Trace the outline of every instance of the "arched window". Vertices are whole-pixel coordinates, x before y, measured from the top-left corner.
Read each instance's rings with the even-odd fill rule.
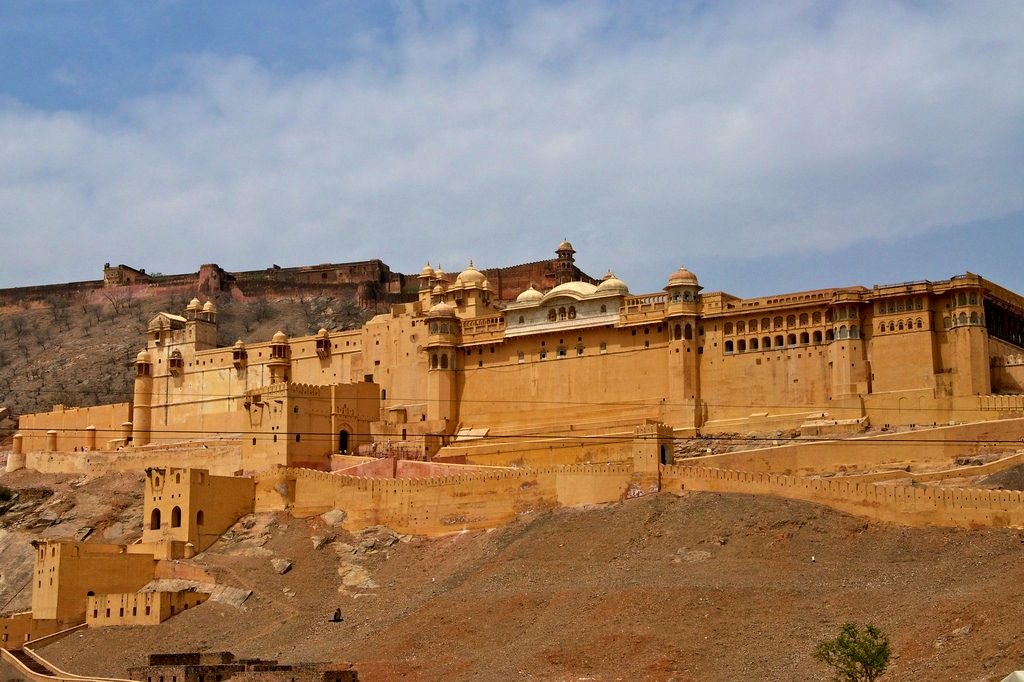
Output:
[[[741,339],[737,341],[737,351],[740,352],[745,352],[746,350],[746,341],[742,339]]]
[[[772,344],[771,342],[771,338],[765,335],[762,339],[761,349],[765,350],[769,350]]]
[[[558,309],[558,320],[562,320],[566,319],[566,310],[564,306]]]
[[[758,324],[756,319],[754,320],[750,320],[748,325],[749,329],[750,332],[754,332],[758,331]]]
[[[961,312],[958,317],[958,322],[962,325],[967,324],[968,320],[967,314],[965,312]]]
[[[839,340],[849,339],[849,332],[848,328],[844,325],[839,327],[838,335]]]
[[[729,335],[733,334],[733,325],[731,322],[727,322],[724,326],[724,334]]]
[[[774,329],[778,330],[783,327],[783,318],[780,316],[776,316],[773,321]]]
[[[805,345],[809,344],[810,340],[810,336],[809,336],[808,332],[802,332],[800,335],[800,344]]]
[[[808,323],[808,316],[806,313],[802,313],[799,317],[799,324],[802,326],[806,326]]]
[[[797,346],[797,339],[796,335],[791,333],[787,335],[787,346]]]
[[[729,340],[727,341],[726,341],[724,345],[725,353],[732,353],[733,351],[733,341]]]
[[[430,365],[432,369],[434,369],[438,368],[438,358],[437,354],[431,354],[431,358]]]
[[[155,508],[151,511],[150,530],[159,530],[161,527],[161,513],[159,509]]]
[[[971,312],[970,317],[970,323],[973,324],[978,324],[979,320],[977,312]]]
[[[969,304],[972,305],[977,305],[977,297],[975,293],[971,293],[969,296]]]
[[[680,340],[682,337],[682,328],[680,324],[676,324],[673,329],[673,338],[676,340]]]
[[[792,315],[788,315],[786,319],[786,323],[787,327],[792,327],[796,325],[796,316],[791,314]]]
[[[916,327],[917,329],[921,329],[922,327],[922,320],[921,318],[917,318],[916,323]]]
[[[897,324],[897,328],[899,331],[903,331],[904,329],[904,323],[901,319]]]
[[[781,335],[776,335],[774,345],[776,348],[780,348],[784,346],[784,337]]]
[[[738,321],[736,324],[736,332],[737,334],[741,334],[745,333],[746,330],[744,321]]]
[[[551,309],[548,314],[548,317],[549,321],[555,321],[557,317],[557,312],[553,309]]]
[[[890,321],[889,324],[889,331],[891,332],[895,331],[895,327],[894,323]]]
[[[851,325],[850,330],[850,339],[859,339],[859,330],[857,325]]]
[[[379,398],[383,401],[386,400],[387,395],[386,393],[386,389],[382,389],[381,392],[381,398]]]
[[[692,340],[693,336],[693,332],[691,324],[687,323],[684,328],[684,333],[683,338],[687,340]]]
[[[179,485],[181,481],[181,477],[180,472],[176,472],[175,477],[175,483]]]
[[[568,318],[571,319],[575,319],[576,317],[576,310],[574,306],[570,306],[568,310]]]
[[[769,318],[765,317],[767,318],[762,318],[761,323],[761,330],[766,331],[770,330],[770,322]]]
[[[181,511],[180,507],[176,506],[171,509],[171,528],[177,528],[181,526]]]
[[[518,363],[522,365],[525,361],[525,355],[524,351],[519,351],[518,354]]]
[[[447,369],[449,365],[448,355],[445,353],[440,354],[440,368]]]
[[[817,311],[815,311],[812,315],[812,323],[815,324],[820,324],[821,320],[821,313]]]
[[[606,313],[607,311],[607,306],[604,304],[602,304],[600,308],[600,313]]]
[[[832,329],[828,329],[825,334],[825,338],[826,342],[830,342],[834,340],[834,334]]]
[[[967,301],[966,294],[962,292],[958,294],[958,305],[963,306],[967,304]]]
[[[828,322],[832,322],[833,320],[833,314],[831,309],[827,309],[825,312],[825,321]]]
[[[815,331],[813,334],[813,343],[816,344],[820,344],[822,341],[822,334],[820,330],[819,331]]]
[[[203,509],[196,512],[196,526],[200,526],[204,525],[204,521],[205,517]]]
[[[883,322],[881,323],[880,324],[879,331],[881,332],[885,332],[885,323]]]
[[[750,349],[753,350],[758,350],[759,348],[759,343],[758,339],[755,337],[750,339]]]
[[[523,316],[519,316],[518,321],[519,324],[524,324],[525,322],[525,317]]]

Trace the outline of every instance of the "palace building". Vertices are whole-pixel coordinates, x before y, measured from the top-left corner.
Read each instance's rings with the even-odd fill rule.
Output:
[[[1024,393],[1024,298],[970,272],[944,280],[813,290],[745,299],[703,288],[696,274],[684,268],[668,274],[662,292],[635,294],[611,272],[596,282],[575,268],[572,245],[564,241],[544,270],[546,283],[495,286],[472,263],[455,277],[427,265],[418,276],[418,297],[375,317],[361,329],[290,338],[280,332],[267,342],[218,347],[216,303],[194,299],[182,314],[161,313],[149,323],[145,348],[138,353],[133,403],[77,410],[58,406],[55,412],[23,417],[20,450],[85,450],[141,446],[230,434],[242,445],[244,470],[283,464],[322,468],[332,453],[356,453],[383,444],[422,457],[441,455],[470,438],[511,439],[532,434],[598,434],[652,422],[670,425],[677,436],[721,432],[763,432],[815,424],[925,425],[997,419],[1023,409],[1016,394]]]

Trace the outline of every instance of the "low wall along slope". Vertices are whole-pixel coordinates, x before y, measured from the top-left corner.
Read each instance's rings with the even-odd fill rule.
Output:
[[[734,493],[764,494],[824,504],[839,510],[877,520],[912,526],[950,526],[968,528],[993,527],[1024,527],[1024,492],[960,488],[941,488],[929,486],[898,486],[846,481],[841,479],[811,479],[779,474],[734,471],[704,467],[674,465],[662,468],[662,489],[679,495],[692,490]]]

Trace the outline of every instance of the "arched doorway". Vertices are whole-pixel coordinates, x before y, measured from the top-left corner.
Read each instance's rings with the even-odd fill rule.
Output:
[[[151,515],[150,530],[159,530],[161,526],[161,515],[159,509],[153,508]]]
[[[341,430],[339,433],[338,444],[338,448],[339,452],[343,453],[347,453],[349,449],[349,443],[350,435],[347,430]]]
[[[181,510],[179,506],[174,506],[171,512],[171,528],[177,528],[181,526]]]

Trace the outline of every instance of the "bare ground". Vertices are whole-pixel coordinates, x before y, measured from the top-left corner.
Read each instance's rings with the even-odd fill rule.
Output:
[[[316,660],[354,663],[362,679],[679,679],[828,679],[827,671],[811,658],[815,642],[834,635],[844,621],[873,622],[892,637],[895,656],[888,679],[996,680],[1024,664],[1024,532],[1012,530],[911,529],[869,522],[814,505],[766,497],[693,493],[681,498],[665,494],[584,510],[561,510],[523,519],[503,529],[432,539],[406,538],[398,542],[385,529],[354,536],[312,520],[266,515],[248,518],[197,561],[226,583],[255,590],[241,610],[211,601],[155,627],[127,627],[85,631],[44,649],[55,662],[79,674],[120,675],[154,651],[221,650],[291,662]],[[280,576],[270,565],[275,556],[294,560],[294,568]],[[336,533],[337,539],[315,551],[310,537]],[[343,624],[326,622],[337,606],[344,612]]]

